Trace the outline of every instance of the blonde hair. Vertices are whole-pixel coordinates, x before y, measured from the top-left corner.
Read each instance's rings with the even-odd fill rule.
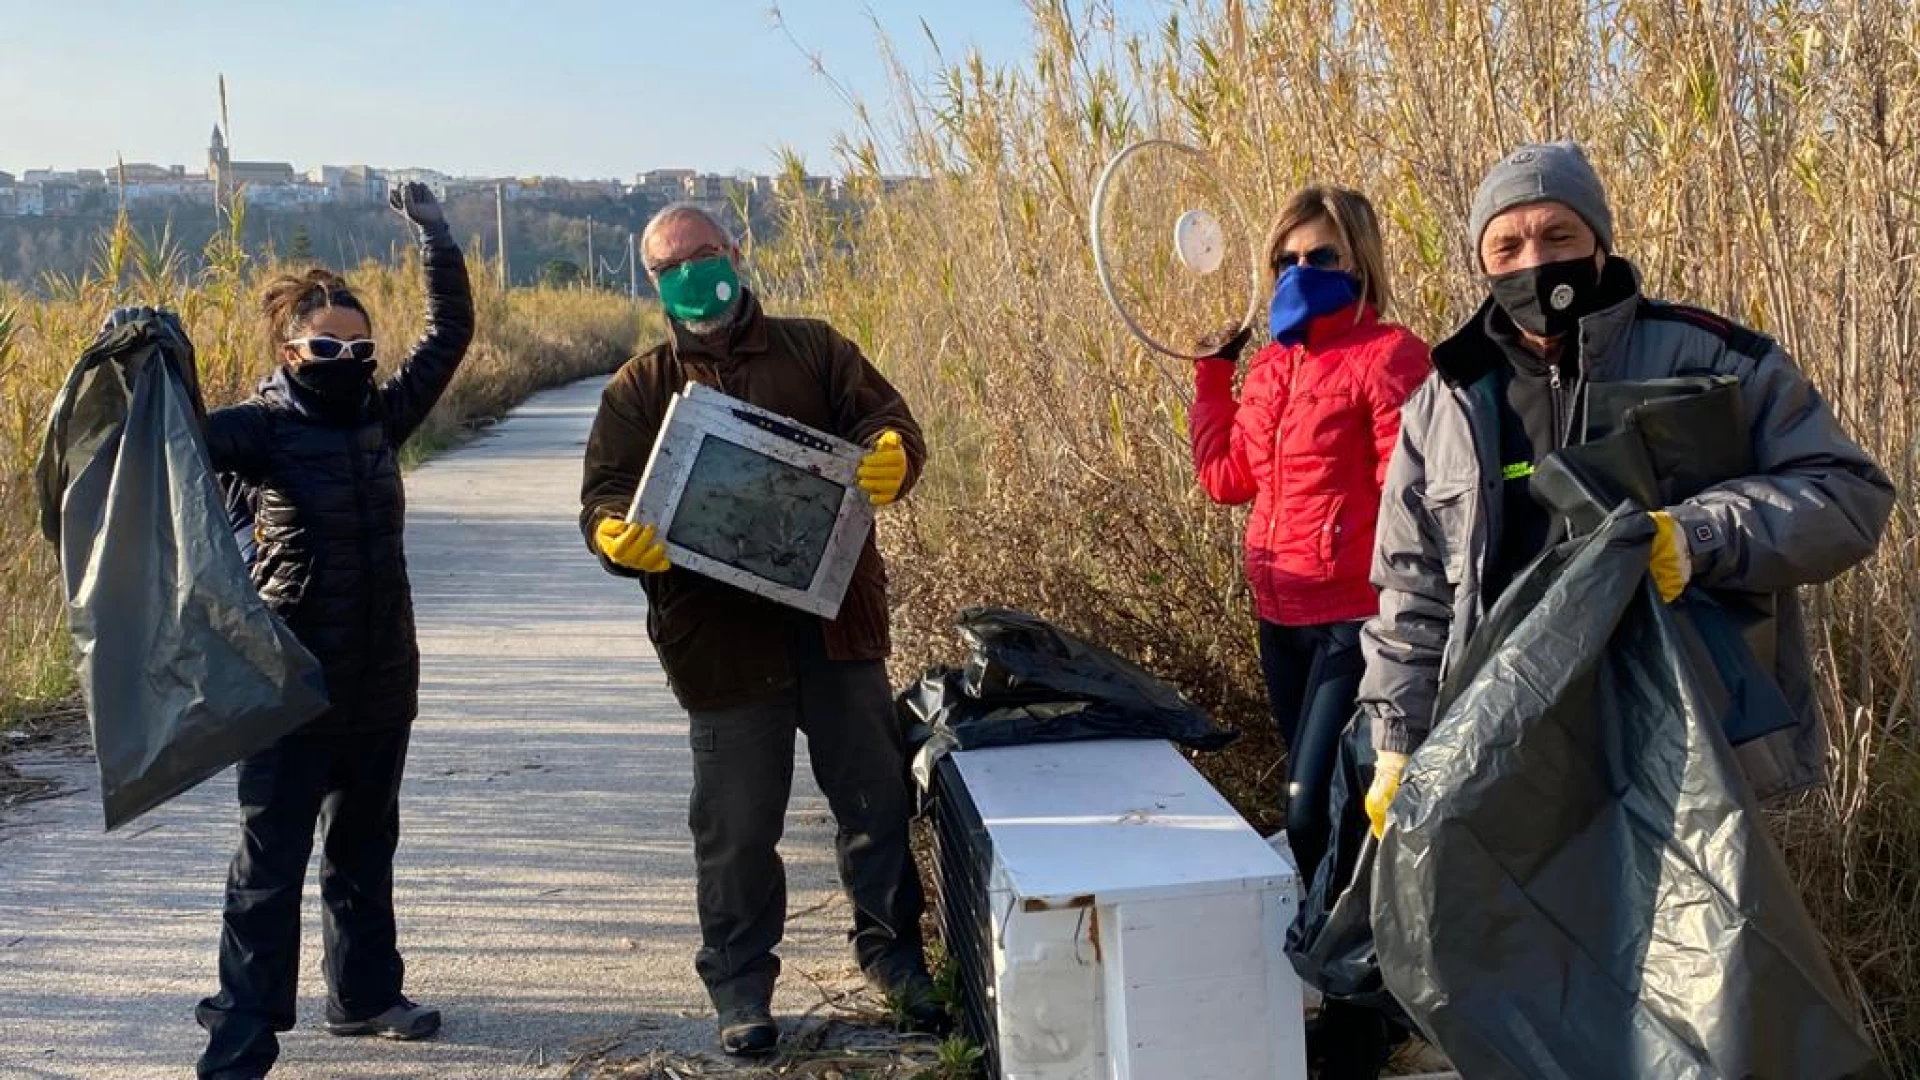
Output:
[[[1378,219],[1370,200],[1355,190],[1314,184],[1299,191],[1285,204],[1268,236],[1264,264],[1266,285],[1270,290],[1280,274],[1274,263],[1283,241],[1297,228],[1321,219],[1330,222],[1350,260],[1353,273],[1360,283],[1362,298],[1384,317],[1391,305],[1391,291]]]

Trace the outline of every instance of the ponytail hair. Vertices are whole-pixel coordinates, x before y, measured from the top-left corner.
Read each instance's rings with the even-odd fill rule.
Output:
[[[261,309],[270,341],[282,343],[299,336],[299,331],[316,311],[332,307],[343,307],[357,311],[370,320],[369,313],[342,277],[324,268],[314,267],[301,274],[282,274],[269,281],[262,294]]]

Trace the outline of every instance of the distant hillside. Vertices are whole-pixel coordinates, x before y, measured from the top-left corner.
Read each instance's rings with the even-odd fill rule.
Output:
[[[528,284],[554,274],[586,276],[588,219],[594,231],[593,255],[606,288],[626,289],[627,233],[637,233],[659,204],[642,196],[615,201],[567,202],[520,200],[507,204],[507,230],[513,283]],[[248,208],[243,238],[250,251],[288,256],[304,253],[330,266],[351,267],[367,257],[385,261],[408,236],[402,223],[382,206],[326,206],[295,209]],[[48,275],[71,276],[86,270],[97,257],[101,240],[114,218],[110,206],[88,215],[62,218],[0,218],[0,280],[36,292]],[[196,267],[209,240],[220,226],[212,207],[177,206],[170,209],[140,208],[131,215],[136,228],[152,247],[166,234],[189,267]],[[455,199],[448,209],[455,235],[463,245],[490,259],[496,254],[495,204],[491,197],[473,196]]]

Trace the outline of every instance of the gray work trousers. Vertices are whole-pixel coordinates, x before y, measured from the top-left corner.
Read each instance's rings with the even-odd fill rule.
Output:
[[[925,899],[908,841],[911,796],[902,740],[883,663],[829,661],[817,629],[793,639],[795,686],[785,693],[733,707],[690,712],[694,775],[690,820],[695,846],[698,905],[703,944],[695,965],[721,1018],[767,1008],[781,966],[774,950],[782,939],[787,905],[785,869],[776,849],[783,832],[794,766],[796,731],[805,731],[815,780],[826,796],[837,825],[836,849],[839,873],[854,913],[850,937],[855,958],[867,975],[890,987],[925,970],[920,924]]]

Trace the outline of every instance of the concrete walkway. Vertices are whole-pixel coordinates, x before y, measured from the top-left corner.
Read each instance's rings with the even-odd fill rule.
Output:
[[[706,1049],[714,1034],[690,959],[697,945],[690,845],[685,821],[690,769],[684,723],[647,644],[638,588],[601,573],[575,528],[581,452],[598,398],[597,381],[540,395],[482,438],[410,475],[408,544],[424,663],[422,704],[404,787],[397,898],[410,995],[445,1009],[446,1027],[438,1042],[402,1045],[333,1039],[323,1034],[316,875],[309,873],[299,1027],[285,1038],[276,1078],[558,1078],[573,1054],[628,1036],[627,1051]],[[58,776],[77,792],[23,808],[0,822],[0,1078],[186,1078],[203,1042],[191,1008],[213,988],[224,874],[238,834],[231,772],[111,835],[103,835],[92,763],[44,754],[15,762],[29,775]],[[858,982],[844,946],[848,910],[836,891],[827,810],[801,764],[785,848],[793,891],[781,1012],[800,1014],[833,992]]]

